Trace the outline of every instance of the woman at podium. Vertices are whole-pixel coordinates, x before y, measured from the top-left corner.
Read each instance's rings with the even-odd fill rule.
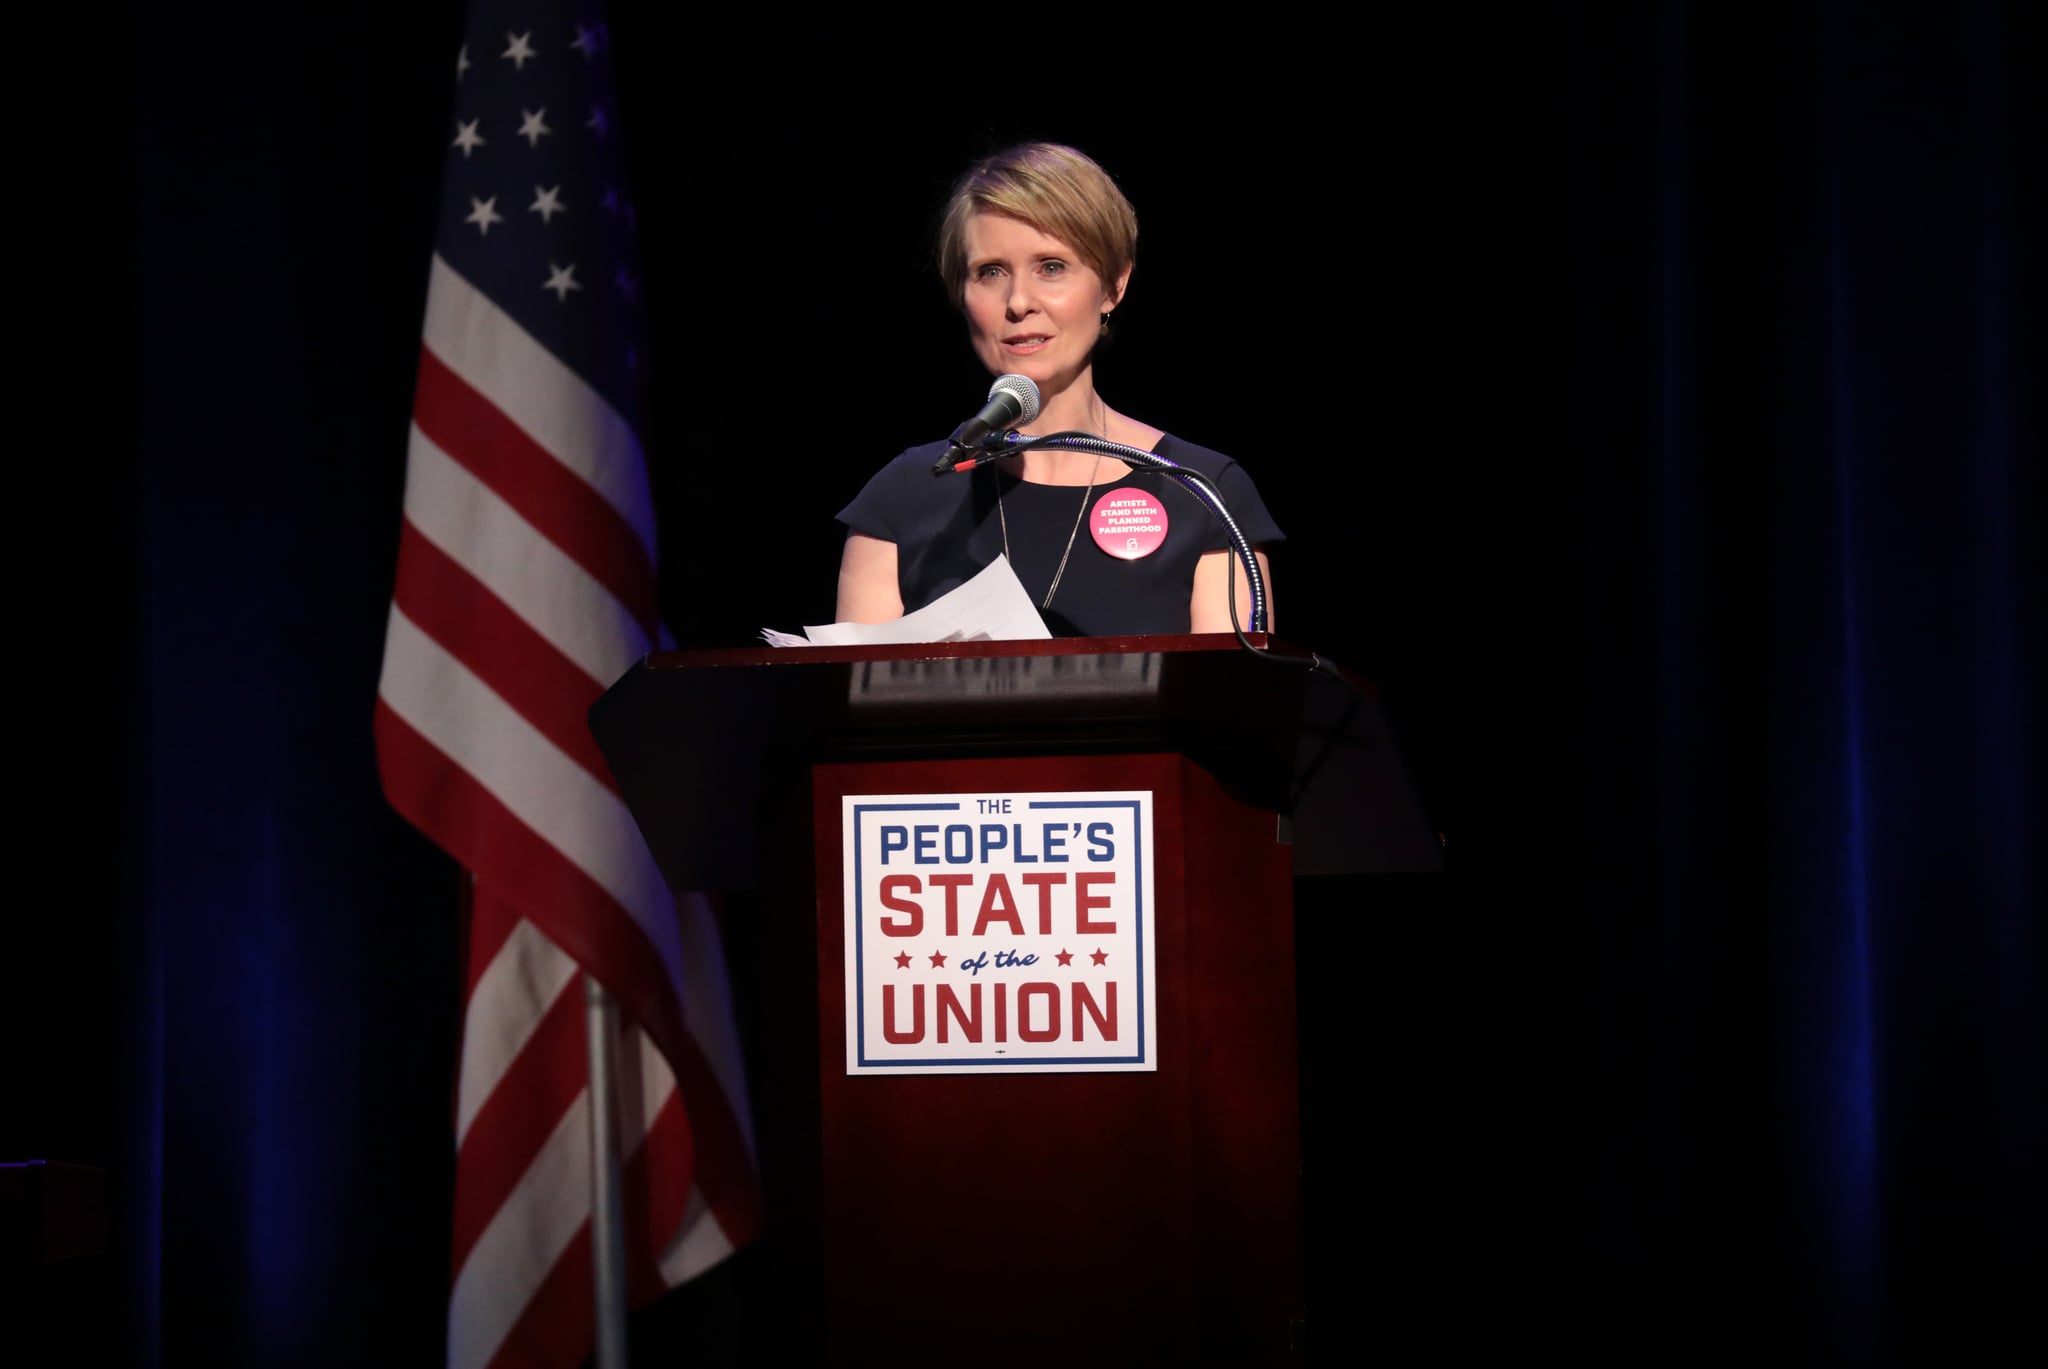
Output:
[[[1220,524],[1197,498],[1172,478],[1145,474],[1116,458],[1075,451],[1034,450],[992,461],[966,473],[933,474],[948,445],[942,440],[906,451],[877,472],[838,517],[848,528],[838,582],[837,621],[885,622],[931,603],[1004,555],[1057,637],[1230,631],[1231,546]],[[1096,388],[1092,360],[1131,284],[1137,236],[1136,214],[1108,173],[1070,146],[1031,142],[993,154],[971,166],[954,185],[939,226],[938,267],[948,296],[966,318],[970,343],[991,376],[1022,375],[1037,386],[1040,411],[1020,429],[1026,436],[1078,430],[1163,456],[1209,477],[1255,549],[1283,540],[1249,476],[1232,460],[1109,407]],[[1240,623],[1249,623],[1249,593],[1241,569],[1234,575]]]

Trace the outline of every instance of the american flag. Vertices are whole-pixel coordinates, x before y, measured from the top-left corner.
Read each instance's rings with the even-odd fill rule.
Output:
[[[757,1233],[760,1209],[748,1108],[714,904],[667,889],[585,725],[588,706],[641,655],[665,642],[657,605],[655,527],[637,425],[643,368],[635,210],[623,175],[608,29],[594,5],[545,0],[478,0],[456,63],[457,88],[410,439],[400,551],[375,720],[380,772],[388,799],[471,875],[465,1011],[455,1123],[457,1167],[447,1361],[452,1367],[577,1364],[593,1345],[590,1149],[583,976],[592,975],[621,1005],[621,1138],[630,1298],[637,1303],[710,1267]]]

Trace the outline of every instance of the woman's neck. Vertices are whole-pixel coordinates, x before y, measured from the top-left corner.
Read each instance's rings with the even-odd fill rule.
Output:
[[[1109,411],[1092,386],[1092,371],[1084,370],[1069,384],[1057,392],[1040,391],[1041,408],[1037,417],[1020,431],[1034,436],[1066,431],[1079,431],[1105,437]]]
[[[1092,371],[1085,371],[1056,395],[1042,395],[1042,407],[1037,419],[1020,430],[1028,436],[1043,436],[1058,432],[1076,431],[1091,434],[1119,444],[1151,452],[1164,433],[1108,407],[1092,387]],[[1076,485],[1113,482],[1128,473],[1129,465],[1113,457],[1103,457],[1098,464],[1093,453],[1078,451],[1037,450],[1002,461],[1002,468],[1014,477],[1041,484]]]
[[[1078,486],[1117,480],[1128,470],[1122,461],[1084,451],[1046,449],[1027,452],[1002,463],[1013,476],[1037,484]],[[1111,431],[1116,417],[1094,390],[1086,373],[1058,393],[1044,397],[1039,415],[1021,431],[1030,437],[1073,431],[1117,440]]]

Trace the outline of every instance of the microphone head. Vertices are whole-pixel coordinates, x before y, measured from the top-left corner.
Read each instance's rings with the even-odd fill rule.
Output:
[[[999,393],[1007,393],[1014,397],[1021,406],[1019,415],[1008,426],[1020,426],[1034,420],[1040,412],[1040,399],[1038,389],[1033,381],[1021,374],[1009,373],[997,377],[987,395],[992,400]]]

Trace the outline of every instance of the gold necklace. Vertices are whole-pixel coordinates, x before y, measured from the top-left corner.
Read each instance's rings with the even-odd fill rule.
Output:
[[[1065,548],[1046,595],[1040,606],[1041,611],[1048,609],[1060,583],[1077,539],[1079,528],[1087,512],[1089,500],[1098,479],[1102,455],[1098,450],[1091,468],[1091,474]],[[1005,560],[1011,560],[1007,524],[1000,473],[996,474],[999,519],[1001,526]],[[1106,408],[1097,394],[1094,398],[1097,414],[1097,432],[1106,438],[1108,425]]]
[[[1079,528],[1085,516],[1100,468],[1101,454],[1097,453],[1091,472],[1091,478],[1086,488],[1067,543],[1046,595],[1040,606],[1041,610],[1048,609],[1056,592],[1076,541]],[[1000,473],[997,473],[999,522],[1001,526],[1005,560],[1011,560]]]

